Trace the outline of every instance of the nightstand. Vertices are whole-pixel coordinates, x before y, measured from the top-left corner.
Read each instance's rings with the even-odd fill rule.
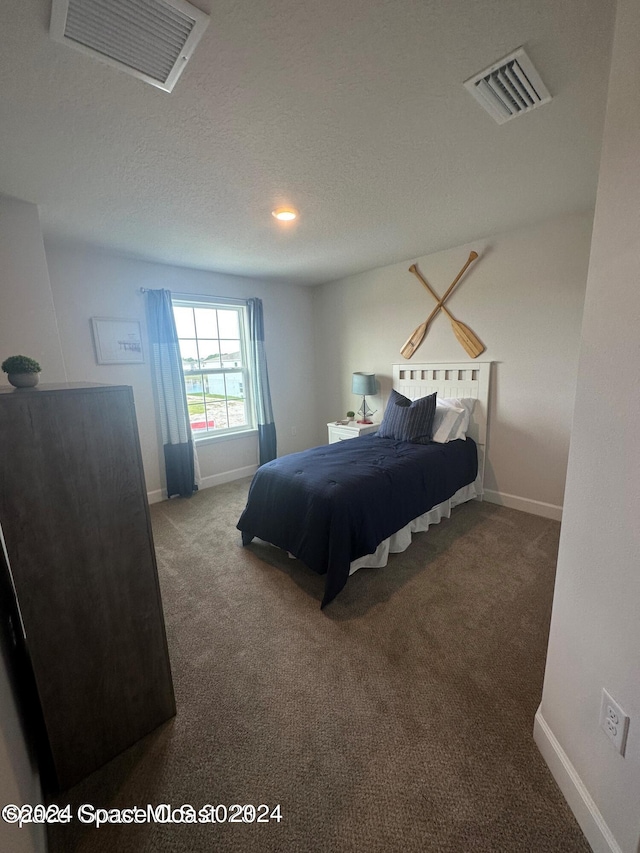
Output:
[[[327,424],[328,430],[328,442],[329,444],[354,438],[367,434],[376,432],[380,425],[379,423],[367,424],[360,424],[355,421],[347,425],[337,424],[333,422]]]

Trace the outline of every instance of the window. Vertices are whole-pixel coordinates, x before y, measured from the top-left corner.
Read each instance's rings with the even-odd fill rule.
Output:
[[[196,439],[237,433],[253,429],[253,416],[250,395],[250,375],[246,342],[246,307],[240,304],[218,300],[196,302],[172,299],[173,309],[180,348],[192,435]]]

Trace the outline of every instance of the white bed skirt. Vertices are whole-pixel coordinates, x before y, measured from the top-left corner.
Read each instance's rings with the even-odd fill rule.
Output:
[[[417,517],[404,527],[379,544],[375,552],[364,556],[350,563],[350,575],[362,568],[379,568],[387,565],[389,553],[400,553],[407,549],[411,543],[413,533],[428,531],[430,525],[439,523],[442,518],[449,518],[453,507],[479,496],[479,492],[476,481],[460,489],[449,499],[437,505],[427,512]]]

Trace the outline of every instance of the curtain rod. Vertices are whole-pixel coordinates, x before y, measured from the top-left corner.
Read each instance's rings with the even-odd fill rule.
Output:
[[[178,301],[196,301],[213,302],[218,301],[231,304],[246,305],[248,299],[236,299],[229,297],[198,294],[180,293],[171,292],[172,299],[176,299]],[[140,287],[139,292],[143,294],[153,289],[150,288]]]

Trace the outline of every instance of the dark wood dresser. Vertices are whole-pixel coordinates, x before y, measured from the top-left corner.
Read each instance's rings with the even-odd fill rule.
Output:
[[[175,714],[175,704],[132,390],[129,386],[70,384],[21,389],[0,388],[0,547],[3,552],[4,589],[13,590],[12,608],[20,622],[15,631],[24,646],[32,673],[54,774],[54,788],[69,788]]]

